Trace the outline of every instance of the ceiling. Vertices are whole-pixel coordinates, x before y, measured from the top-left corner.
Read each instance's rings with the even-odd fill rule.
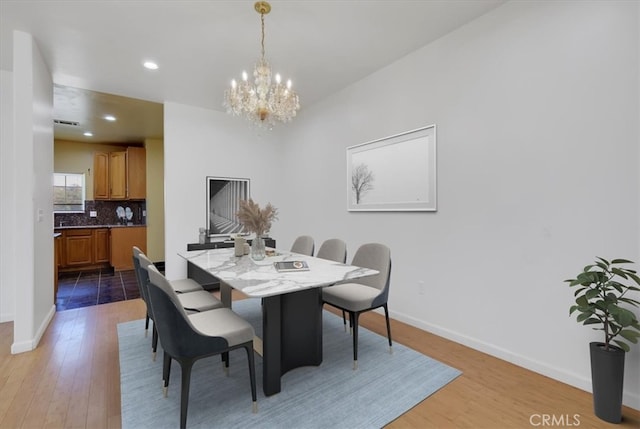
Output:
[[[81,122],[74,130],[55,127],[56,138],[87,140],[82,134],[87,127],[95,131],[91,141],[126,141],[143,137],[158,137],[158,117],[161,134],[162,103],[167,101],[223,111],[222,102],[224,92],[232,78],[238,79],[242,70],[250,71],[260,54],[260,15],[254,11],[253,1],[131,0],[62,1],[1,0],[0,5],[0,67],[12,71],[12,30],[19,30],[32,34],[49,67],[56,85],[54,107],[56,119]],[[273,69],[291,80],[300,97],[301,110],[328,95],[342,89],[502,4],[505,0],[348,0],[336,1],[300,0],[278,1],[271,1],[272,11],[265,18],[265,43],[266,57]],[[141,66],[146,59],[158,62],[159,70],[149,71]],[[119,120],[105,125],[103,114],[114,114]]]

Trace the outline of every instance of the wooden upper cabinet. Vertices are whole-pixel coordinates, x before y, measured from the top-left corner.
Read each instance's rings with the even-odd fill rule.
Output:
[[[146,153],[144,148],[138,147],[129,147],[127,150],[127,195],[128,199],[146,199]]]
[[[141,147],[128,147],[126,151],[110,152],[106,153],[96,152],[94,155],[94,199],[99,200],[111,200],[146,199],[146,156],[145,149]]]
[[[109,153],[104,153],[96,152],[94,155],[94,199],[99,200],[109,199],[110,196],[109,191],[110,182],[109,175]]]
[[[109,155],[109,166],[110,188],[110,199],[127,199],[127,181],[126,183],[127,175],[127,152],[111,152]]]

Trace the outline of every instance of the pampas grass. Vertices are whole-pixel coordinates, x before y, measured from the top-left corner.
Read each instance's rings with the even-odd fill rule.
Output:
[[[268,233],[274,220],[277,220],[277,209],[269,203],[265,207],[264,209],[260,209],[259,205],[251,199],[240,201],[240,208],[237,214],[238,220],[243,224],[245,231],[255,233],[257,237],[261,237]]]

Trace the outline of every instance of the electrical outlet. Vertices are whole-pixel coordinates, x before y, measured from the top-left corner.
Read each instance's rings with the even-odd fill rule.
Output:
[[[142,216],[145,217],[146,217],[146,210],[143,210],[142,212]]]
[[[97,217],[97,211],[91,210],[89,214],[90,217],[93,218]]]
[[[418,294],[423,295],[424,295],[425,291],[425,285],[424,281],[420,280],[419,282],[418,280]]]

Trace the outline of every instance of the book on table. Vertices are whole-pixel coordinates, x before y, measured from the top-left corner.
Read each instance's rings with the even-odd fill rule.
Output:
[[[279,262],[274,262],[274,265],[277,271],[282,272],[308,271],[309,269],[308,264],[304,261],[281,261]]]

